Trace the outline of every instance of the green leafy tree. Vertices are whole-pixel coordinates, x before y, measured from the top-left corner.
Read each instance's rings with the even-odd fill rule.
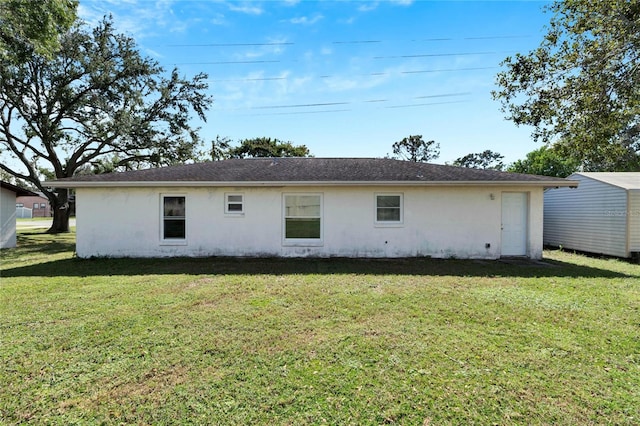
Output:
[[[564,157],[553,147],[542,146],[542,147],[527,154],[525,159],[519,160],[510,165],[506,170],[510,172],[531,174],[558,177],[565,178],[579,169],[579,163],[575,160]]]
[[[393,144],[392,147],[395,158],[405,160],[416,162],[426,162],[437,159],[440,154],[440,145],[432,140],[428,141],[424,141],[422,135],[411,135]]]
[[[294,145],[290,142],[284,142],[277,139],[262,137],[261,138],[245,139],[241,141],[239,146],[233,147],[228,149],[227,154],[229,158],[271,157],[307,157],[311,156],[308,148],[304,145]]]
[[[77,0],[0,0],[0,57],[16,62],[24,62],[33,54],[37,54],[52,57],[60,46],[60,36],[70,29],[76,18]]]
[[[212,101],[205,93],[207,76],[201,73],[190,80],[180,77],[176,68],[168,76],[156,62],[141,55],[133,39],[115,33],[110,19],[105,19],[92,31],[79,26],[74,27],[62,37],[60,51],[52,58],[42,55],[34,55],[25,63],[15,63],[3,57],[0,62],[0,168],[16,177],[32,183],[48,197],[54,212],[53,224],[49,233],[68,232],[68,192],[64,189],[54,190],[43,185],[41,169],[50,170],[56,178],[67,178],[88,167],[107,167],[112,170],[139,168],[184,162],[193,158],[200,141],[197,131],[190,123],[194,111],[201,120]]]
[[[453,166],[457,166],[471,168],[496,170],[500,171],[504,170],[505,166],[503,162],[504,156],[496,152],[490,150],[486,150],[480,153],[471,153],[457,159],[453,162]]]
[[[556,0],[546,8],[553,14],[547,32],[538,48],[528,53],[506,58],[502,65],[507,68],[497,75],[498,90],[493,92],[493,97],[501,102],[503,113],[517,125],[534,126],[533,137],[548,144],[554,142],[570,157],[579,161],[584,170],[632,170],[638,168],[640,151],[640,17],[640,0],[612,0],[602,1],[580,0]]]
[[[222,137],[217,135],[215,140],[211,141],[210,160],[216,161],[223,160],[229,158],[229,151],[231,148],[231,139],[227,137]]]

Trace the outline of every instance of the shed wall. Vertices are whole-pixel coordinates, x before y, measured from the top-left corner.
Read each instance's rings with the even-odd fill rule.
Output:
[[[4,188],[0,188],[0,248],[16,247],[16,193]]]
[[[576,174],[568,178],[580,182],[577,189],[569,188],[563,188],[547,190],[544,196],[544,244],[554,246],[560,246],[570,249],[622,257],[628,257],[627,246],[627,190]]]
[[[501,255],[501,195],[503,190],[499,187],[473,188],[360,187],[356,188],[339,187],[325,188],[312,187],[246,188],[186,188],[78,188],[76,194],[77,222],[77,252],[79,257],[102,256],[127,257],[198,256],[273,256],[408,257],[419,256],[496,259]],[[321,193],[323,201],[321,245],[288,245],[283,242],[283,193]],[[186,199],[186,242],[165,245],[160,239],[160,200],[163,195],[184,195]],[[542,257],[542,188],[509,188],[509,192],[520,191],[529,194],[528,256],[534,258]],[[379,193],[403,194],[403,223],[396,225],[375,225],[375,195]],[[244,194],[244,215],[224,214],[224,193]]]
[[[640,253],[640,190],[628,190],[628,201],[629,205],[628,210],[629,232],[629,252],[636,252]]]

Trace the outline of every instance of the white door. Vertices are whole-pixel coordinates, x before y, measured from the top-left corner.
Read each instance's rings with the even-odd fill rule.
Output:
[[[507,193],[502,193],[502,213],[501,252],[502,256],[525,256],[527,253],[528,205],[528,197],[527,193]]]

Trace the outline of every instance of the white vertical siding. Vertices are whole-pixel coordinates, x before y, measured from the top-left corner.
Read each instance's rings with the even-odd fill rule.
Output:
[[[576,173],[568,178],[580,182],[577,189],[567,188],[551,189],[546,191],[544,197],[544,244],[589,252],[623,257],[627,257],[627,190],[586,177]]]
[[[15,192],[4,188],[0,188],[0,248],[8,248],[16,246],[16,196]]]
[[[629,236],[629,252],[640,252],[640,189],[636,190],[628,190],[628,206]]]
[[[472,188],[450,187],[372,187],[343,187],[217,188],[79,188],[76,193],[77,231],[77,252],[79,257],[101,256],[126,257],[198,256],[284,256],[401,257],[420,256],[494,259],[501,256],[501,187]],[[283,242],[283,193],[322,193],[322,244],[307,245],[288,245]],[[168,193],[185,195],[186,199],[186,240],[178,245],[160,241],[160,196]],[[542,257],[542,188],[510,187],[509,191],[528,192],[530,199],[527,256],[534,258]],[[401,224],[380,224],[375,221],[375,194],[392,192],[403,194],[403,220]],[[231,215],[224,212],[224,193],[242,192],[244,196],[244,213]]]

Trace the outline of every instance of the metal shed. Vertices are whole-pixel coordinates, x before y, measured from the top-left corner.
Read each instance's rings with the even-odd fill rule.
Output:
[[[568,179],[580,182],[578,188],[562,188],[547,190],[544,196],[544,221],[543,240],[546,245],[600,254],[629,258],[640,256],[640,172],[582,172],[571,175]]]

